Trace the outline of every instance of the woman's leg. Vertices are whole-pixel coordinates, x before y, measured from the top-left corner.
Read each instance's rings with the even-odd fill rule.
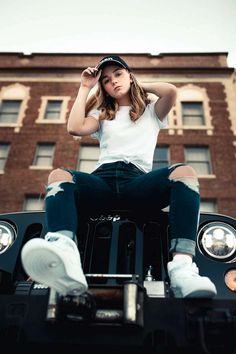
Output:
[[[195,241],[199,218],[199,210],[200,200],[197,176],[194,170],[189,166],[182,164],[177,164],[166,168],[152,171],[132,179],[124,185],[122,187],[124,203],[129,208],[149,214],[153,216],[160,210],[169,206],[169,221],[171,241],[171,246],[170,253],[176,252],[189,254],[195,256]]]
[[[56,169],[51,172],[48,178],[48,182],[47,191],[45,199],[46,220],[47,228],[49,232],[55,232],[59,231],[73,239],[75,239],[77,228],[77,213],[75,197],[76,187],[73,177],[69,172],[62,169]]]
[[[46,219],[49,231],[44,238],[36,238],[32,239],[25,244],[22,250],[21,256],[23,266],[27,274],[35,281],[53,288],[60,293],[64,295],[69,294],[79,294],[87,291],[87,282],[82,269],[79,251],[74,241],[77,230],[77,203],[83,210],[83,201],[87,210],[93,210],[96,200],[106,202],[110,194],[110,190],[103,181],[96,177],[85,173],[73,171],[69,172],[61,169],[57,169],[50,174],[46,198]]]
[[[53,232],[66,230],[76,235],[78,227],[78,220],[80,215],[91,215],[94,213],[98,213],[112,206],[112,193],[110,187],[100,177],[95,175],[77,171],[57,169],[53,171],[49,176],[46,198],[45,197],[46,215],[46,220],[49,232]]]
[[[170,174],[168,178],[171,182],[170,206],[169,215],[169,221],[171,237],[171,247],[170,252],[174,255],[177,253],[182,253],[187,254],[191,257],[195,255],[196,238],[199,219],[200,199],[198,178],[196,173],[192,167],[185,165],[187,166],[177,166]]]
[[[152,171],[144,175],[137,177],[127,184],[124,191],[126,202],[137,209],[137,206],[145,212],[161,209],[169,205],[169,222],[171,238],[171,243],[170,252],[174,259],[168,263],[168,271],[170,278],[171,286],[176,296],[197,296],[212,297],[217,293],[214,285],[208,278],[199,276],[197,267],[192,262],[192,258],[195,254],[196,237],[199,219],[199,208],[200,204],[199,187],[197,176],[194,170],[189,166],[182,164],[178,164],[160,170]]]
[[[173,259],[168,264],[168,271],[171,287],[176,297],[213,297],[216,293],[215,285],[211,282],[209,278],[200,276],[199,271],[195,263],[192,263],[192,259],[195,255],[196,239],[197,231],[199,222],[200,204],[199,186],[197,174],[191,166],[179,166],[170,173],[169,178],[172,183],[171,191],[169,216],[170,226],[170,231],[172,236],[170,249]]]

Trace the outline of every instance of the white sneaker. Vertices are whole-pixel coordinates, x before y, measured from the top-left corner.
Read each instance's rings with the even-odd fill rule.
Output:
[[[80,255],[75,242],[67,236],[64,236],[59,233],[52,233],[48,232],[44,239],[40,238],[35,238],[27,242],[24,246],[21,254],[22,264],[26,272],[33,280],[37,282],[55,289],[58,292],[63,295],[78,295],[86,291],[88,287],[81,265]]]
[[[199,275],[199,270],[195,263],[192,263],[191,257],[187,256],[190,260],[183,259],[182,262],[180,258],[176,261],[174,260],[168,263],[167,267],[170,280],[170,287],[173,292],[175,297],[195,297],[210,298],[214,297],[217,293],[216,287],[211,280],[207,277]]]

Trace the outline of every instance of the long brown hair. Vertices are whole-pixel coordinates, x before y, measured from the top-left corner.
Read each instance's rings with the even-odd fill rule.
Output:
[[[100,81],[98,83],[98,89],[95,94],[94,94],[87,100],[85,111],[86,117],[90,110],[96,107],[97,109],[101,110],[99,117],[99,120],[113,120],[118,110],[119,106],[115,99],[107,94],[102,85]],[[130,94],[131,106],[129,114],[131,119],[134,123],[142,115],[148,103],[150,103],[150,99],[148,99],[147,94],[142,88],[135,77],[133,73],[130,72],[130,76],[132,81],[129,93]]]

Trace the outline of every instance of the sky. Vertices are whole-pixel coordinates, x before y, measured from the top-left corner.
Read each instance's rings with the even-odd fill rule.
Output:
[[[0,0],[0,52],[18,52],[27,54],[34,53],[118,53],[146,53],[156,55],[163,53],[228,52],[228,66],[236,68],[236,0],[113,0],[41,0],[37,1],[31,0]]]

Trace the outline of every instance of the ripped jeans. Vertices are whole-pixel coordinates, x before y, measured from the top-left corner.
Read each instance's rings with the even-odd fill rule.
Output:
[[[195,256],[195,242],[199,219],[200,198],[197,180],[190,182],[185,178],[172,179],[168,177],[176,167],[186,165],[184,164],[178,164],[145,173],[131,163],[126,163],[122,161],[117,161],[119,162],[103,164],[90,174],[82,172],[66,169],[73,177],[73,182],[64,182],[53,184],[48,186],[45,200],[46,210],[46,219],[48,230],[54,232],[61,230],[67,230],[71,231],[76,235],[79,219],[80,211],[88,215],[107,212],[114,210],[130,209],[139,212],[151,213],[153,215],[157,211],[169,206],[169,221],[171,241],[170,252],[187,253]]]

